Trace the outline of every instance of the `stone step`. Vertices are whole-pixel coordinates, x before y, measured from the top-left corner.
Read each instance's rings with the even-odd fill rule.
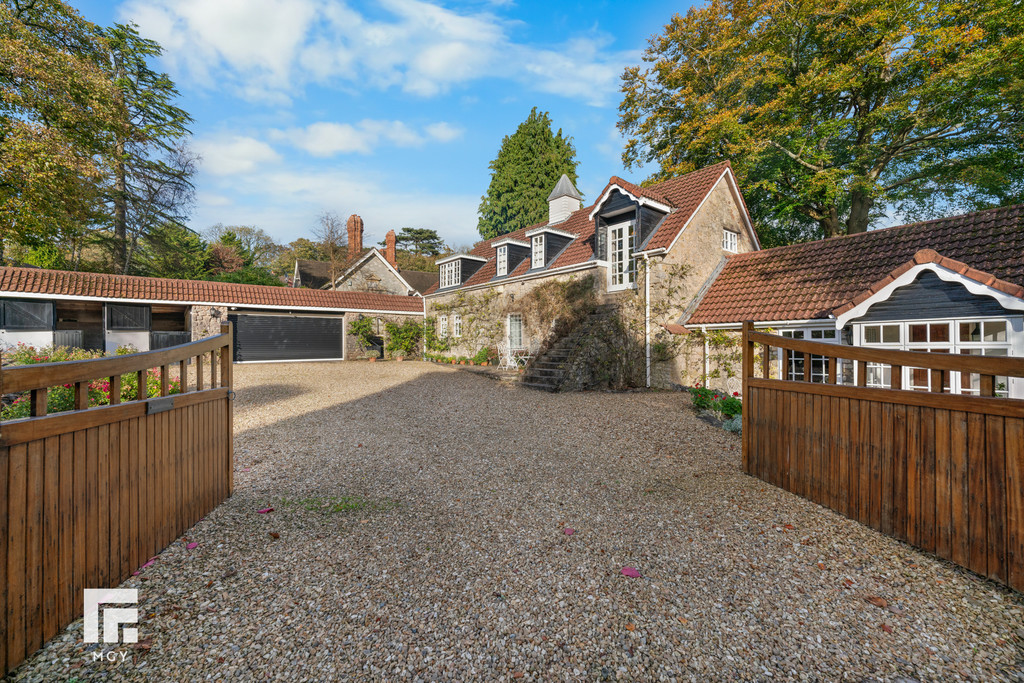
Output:
[[[521,383],[523,387],[524,386],[532,389],[545,391],[554,393],[558,386],[545,383],[528,382],[524,381]]]

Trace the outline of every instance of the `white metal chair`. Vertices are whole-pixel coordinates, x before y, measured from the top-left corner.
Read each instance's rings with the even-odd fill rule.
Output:
[[[499,342],[497,346],[499,355],[499,369],[508,370],[513,370],[518,368],[518,363],[510,348],[509,342],[502,341],[504,342]]]

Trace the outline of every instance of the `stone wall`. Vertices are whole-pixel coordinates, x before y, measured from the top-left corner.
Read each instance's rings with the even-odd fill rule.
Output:
[[[579,312],[573,307],[589,308],[604,297],[604,269],[598,268],[555,276],[510,282],[478,290],[427,297],[426,302],[427,317],[435,322],[438,315],[448,316],[448,329],[448,350],[427,351],[448,356],[472,357],[483,348],[496,349],[499,342],[505,340],[508,315],[517,313],[523,316],[523,345],[542,346],[560,336],[560,328]],[[458,338],[452,337],[452,318],[456,313],[462,316],[462,335]],[[562,290],[575,292],[577,300],[568,307],[558,300]]]
[[[220,326],[228,321],[228,310],[226,306],[192,306],[188,317],[192,340],[194,341],[220,334]]]
[[[409,292],[406,286],[379,257],[371,257],[360,268],[337,286],[337,291],[345,291],[366,292],[401,295],[405,295]]]

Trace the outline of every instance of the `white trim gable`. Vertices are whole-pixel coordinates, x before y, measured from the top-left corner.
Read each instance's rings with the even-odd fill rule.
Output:
[[[412,294],[416,296],[423,296],[402,277],[397,269],[391,265],[380,251],[376,248],[373,248],[359,259],[334,281],[335,287],[346,280],[363,266],[371,257],[376,256],[399,281],[399,282],[405,286],[408,294]]]
[[[469,254],[456,254],[435,261],[435,265],[438,266],[452,261],[458,259],[467,259],[486,263],[489,259],[471,255]]]
[[[726,179],[733,198],[740,212],[743,223],[757,251],[761,249],[760,243],[747,210],[734,175],[729,167],[725,167],[722,173],[703,198],[684,225],[678,232],[669,246],[665,251],[671,251],[688,227],[698,215],[711,195],[712,195],[724,178]],[[654,253],[660,251],[656,249],[637,252],[637,254]]]
[[[609,197],[613,191],[617,190],[642,206],[649,206],[658,210],[664,213],[668,213],[672,211],[672,207],[657,201],[648,198],[641,195],[636,195],[627,190],[616,183],[612,183],[598,200],[588,218],[589,220],[593,220]]]
[[[559,229],[546,226],[535,228],[526,232],[524,236],[531,238],[539,234],[548,233],[564,237],[571,239],[575,239],[578,235],[574,233]]]
[[[864,316],[871,306],[889,299],[899,289],[912,283],[921,272],[930,271],[946,282],[961,284],[973,294],[983,296],[988,296],[996,300],[1004,309],[1024,311],[1024,300],[966,277],[959,273],[936,263],[925,263],[916,265],[864,301],[848,311],[836,317],[835,322],[837,329],[842,329],[849,321]]]

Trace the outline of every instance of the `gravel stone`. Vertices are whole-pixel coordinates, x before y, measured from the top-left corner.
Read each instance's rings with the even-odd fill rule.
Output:
[[[1024,596],[740,472],[740,438],[697,419],[684,396],[668,392],[545,394],[441,365],[401,362],[237,365],[235,494],[122,586],[139,589],[139,644],[84,646],[81,620],[71,625],[11,675],[14,680],[384,680],[430,681],[649,680],[1024,680]],[[123,663],[93,661],[94,652],[127,653]],[[642,578],[623,577],[622,567],[636,567]]]

